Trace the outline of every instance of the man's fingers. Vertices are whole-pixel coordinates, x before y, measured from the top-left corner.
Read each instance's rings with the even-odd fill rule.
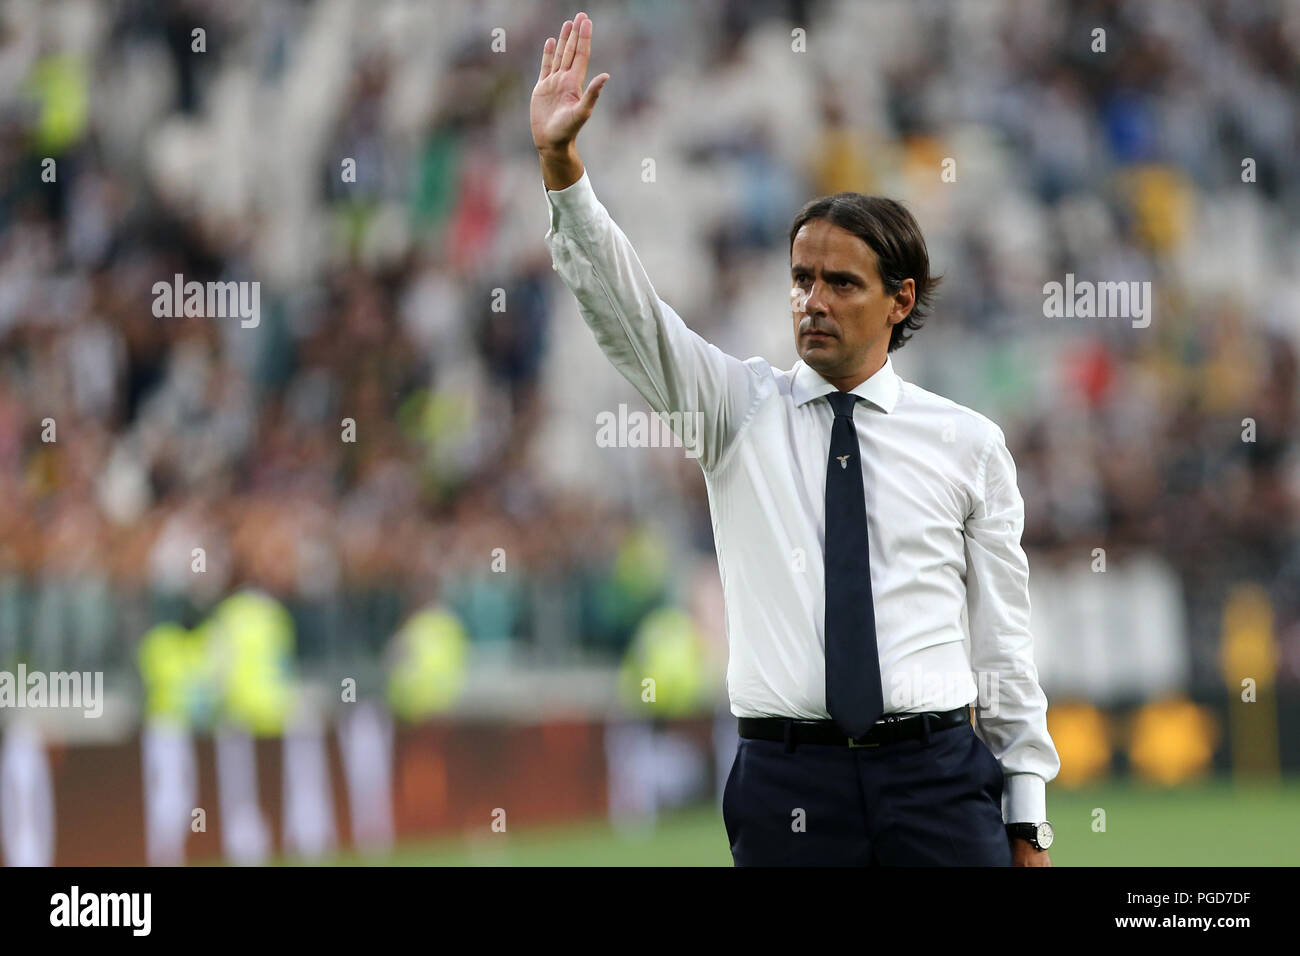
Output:
[[[574,69],[577,75],[579,85],[584,84],[591,48],[591,40],[594,29],[594,23],[588,18],[584,18],[580,29],[577,30],[578,36],[574,65]]]
[[[562,61],[572,29],[573,21],[565,21],[559,36],[557,48],[553,56],[551,71],[553,73],[563,68]]]
[[[569,70],[575,58],[580,25],[585,18],[585,14],[580,12],[572,23],[572,27],[564,47],[563,57],[560,66],[561,70]]]
[[[587,115],[592,111],[602,89],[610,75],[607,73],[602,73],[591,81],[583,95],[580,105],[580,109]]]
[[[556,40],[552,37],[545,41],[540,70],[538,78],[539,82],[547,77],[551,70],[552,63],[554,52],[556,48]]]

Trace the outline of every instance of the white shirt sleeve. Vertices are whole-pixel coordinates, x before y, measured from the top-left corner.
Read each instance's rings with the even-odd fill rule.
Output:
[[[550,228],[545,236],[555,269],[577,299],[582,317],[595,334],[596,341],[613,364],[655,411],[667,415],[667,422],[692,452],[706,471],[718,463],[772,381],[765,362],[758,358],[744,362],[723,352],[689,329],[679,315],[658,296],[627,238],[596,197],[586,171],[577,182],[562,190],[545,190],[550,209]]]
[[[1024,522],[1024,504],[1016,484],[1016,470],[1001,428],[993,424],[985,449],[979,497],[965,525],[967,568],[967,607],[970,631],[971,663],[982,694],[977,719],[982,736],[1003,769],[1005,780],[1003,803],[1005,823],[1046,821],[1045,786],[1059,771],[1059,756],[1046,728],[1047,699],[1038,682],[1029,623],[1028,561],[1020,543]]]

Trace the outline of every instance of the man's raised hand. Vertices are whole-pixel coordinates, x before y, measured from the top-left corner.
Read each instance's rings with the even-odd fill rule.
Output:
[[[592,20],[580,11],[573,21],[565,21],[558,40],[549,37],[544,46],[539,77],[531,97],[530,121],[535,147],[543,154],[565,152],[573,146],[577,133],[591,115],[602,87],[609,78],[607,73],[600,74],[584,89],[593,29]]]

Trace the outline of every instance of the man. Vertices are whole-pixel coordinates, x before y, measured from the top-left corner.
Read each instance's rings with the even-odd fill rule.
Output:
[[[982,415],[898,378],[888,357],[920,324],[934,287],[924,242],[912,216],[894,201],[848,193],[813,201],[797,216],[791,234],[792,314],[800,363],[782,372],[758,357],[741,362],[704,341],[655,293],[628,240],[596,198],[575,144],[609,75],[602,72],[584,89],[593,23],[581,12],[546,44],[529,114],[551,215],[547,240],[555,265],[606,355],[657,412],[699,416],[698,460],[706,477],[725,598],[729,645],[728,690],[742,738],[723,797],[723,816],[736,865],[1050,865],[1044,787],[1060,768],[1032,658],[1026,558],[1019,543],[1024,509],[1002,430]],[[980,738],[972,727],[969,704],[979,699]]]

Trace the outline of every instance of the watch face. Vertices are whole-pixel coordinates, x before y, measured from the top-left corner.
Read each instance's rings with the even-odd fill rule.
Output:
[[[1038,825],[1037,832],[1037,841],[1040,847],[1044,850],[1048,849],[1054,841],[1054,832],[1051,823],[1045,822]]]

